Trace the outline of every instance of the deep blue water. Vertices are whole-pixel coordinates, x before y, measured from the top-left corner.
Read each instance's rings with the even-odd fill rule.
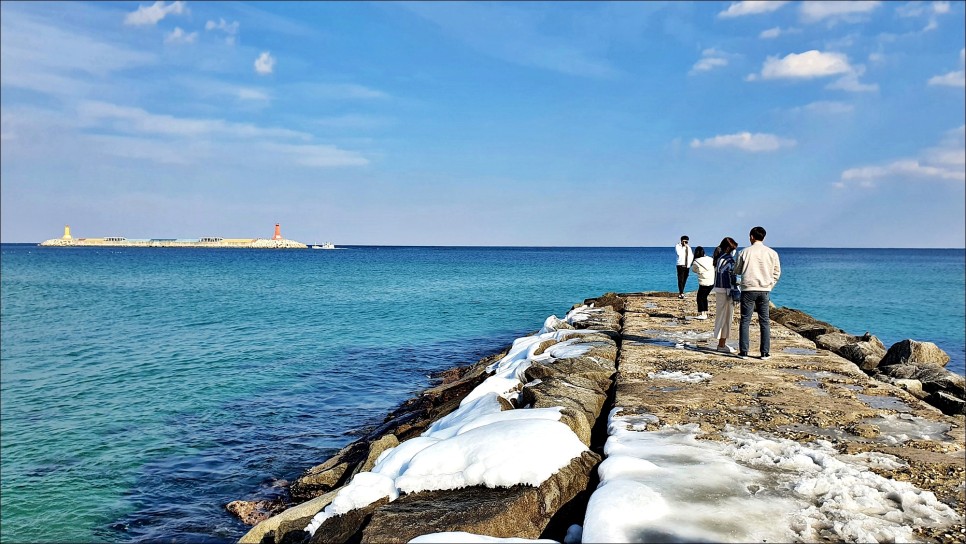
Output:
[[[474,361],[539,328],[548,314],[564,315],[573,304],[609,291],[675,290],[673,248],[501,248],[355,247],[341,251],[47,248],[6,243],[2,247],[0,321],[2,476],[2,541],[119,541],[231,542],[248,530],[222,508],[230,500],[264,498],[278,491],[272,486],[325,459],[428,383],[431,372]],[[964,250],[802,249],[780,248],[784,274],[771,299],[778,305],[798,308],[853,333],[872,332],[888,345],[905,338],[933,341],[953,357],[948,368],[964,372]],[[697,289],[693,274],[688,289]]]

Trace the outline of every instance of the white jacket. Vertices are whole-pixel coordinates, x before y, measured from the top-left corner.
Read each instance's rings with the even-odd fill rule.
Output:
[[[699,286],[713,286],[715,272],[712,258],[708,256],[705,256],[694,259],[691,269],[693,272],[697,273]]]
[[[736,261],[735,273],[741,277],[740,286],[742,291],[771,291],[777,283],[781,274],[780,260],[777,252],[766,246],[761,241],[756,241],[750,246],[741,251]]]

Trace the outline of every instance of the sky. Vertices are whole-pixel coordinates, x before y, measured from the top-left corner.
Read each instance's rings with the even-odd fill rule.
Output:
[[[963,2],[593,2],[535,3],[365,2],[3,2],[0,12],[0,242],[35,242],[60,237],[67,223],[75,237],[271,237],[278,222],[285,237],[310,244],[552,246],[672,246],[683,233],[711,244],[728,235],[742,242],[753,225],[767,228],[766,243],[776,247],[966,247],[966,166]]]

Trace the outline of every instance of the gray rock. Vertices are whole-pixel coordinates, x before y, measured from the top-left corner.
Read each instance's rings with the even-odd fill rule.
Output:
[[[361,472],[370,471],[374,467],[379,456],[385,451],[391,448],[398,446],[400,442],[394,434],[388,434],[370,443],[367,458],[361,463],[357,465],[353,471],[352,477]]]
[[[802,311],[785,307],[781,307],[770,311],[770,319],[779,323],[787,327],[797,333],[811,340],[815,340],[818,336],[829,333],[836,332],[845,332],[841,329],[831,324],[816,319]]]
[[[957,397],[945,391],[935,391],[928,396],[924,401],[940,409],[945,415],[966,415],[966,402],[963,398]]]
[[[427,533],[461,531],[501,538],[537,539],[556,512],[586,488],[592,472],[600,460],[600,456],[588,451],[573,459],[571,463],[556,473],[538,487],[516,486],[509,488],[495,488],[473,487],[456,490],[423,492],[405,496],[375,511],[362,534],[362,543],[407,542],[416,537]]]
[[[388,496],[364,507],[351,510],[343,514],[325,520],[308,541],[311,544],[322,544],[339,543],[351,541],[357,541],[359,531],[367,524],[372,513],[381,507],[389,503]]]
[[[598,382],[576,376],[558,377],[546,377],[536,384],[525,386],[520,395],[520,403],[537,408],[563,406],[561,421],[569,426],[585,445],[589,445],[591,431],[607,397],[606,386],[601,387]]]
[[[949,363],[950,357],[946,353],[932,342],[922,342],[910,339],[906,339],[891,346],[878,366],[887,366],[912,362],[942,367]]]
[[[867,335],[868,340],[863,340],[861,336],[858,341],[842,346],[836,353],[858,365],[864,371],[869,372],[877,367],[886,353],[886,349],[880,340],[876,336]]]

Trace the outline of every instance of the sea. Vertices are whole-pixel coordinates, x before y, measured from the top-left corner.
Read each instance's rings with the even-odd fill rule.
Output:
[[[575,304],[608,292],[676,291],[674,248],[460,247],[349,246],[338,250],[292,250],[105,248],[44,248],[31,244],[1,244],[0,249],[0,446],[0,542],[147,542],[234,543],[249,529],[225,511],[226,502],[277,497],[303,470],[321,462],[379,422],[400,403],[432,384],[431,373],[480,359],[539,329],[548,315],[562,316]],[[965,287],[963,249],[854,249],[778,248],[784,273],[771,298],[776,305],[797,308],[855,334],[870,332],[889,345],[907,338],[936,343],[952,357],[946,368],[964,373]],[[691,274],[687,290],[697,290],[696,278]]]

